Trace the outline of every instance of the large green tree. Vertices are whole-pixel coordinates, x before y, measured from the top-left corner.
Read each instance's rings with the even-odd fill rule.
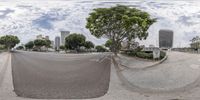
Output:
[[[106,52],[107,50],[107,49],[100,45],[98,45],[94,48],[98,51],[96,52]]]
[[[112,51],[111,48],[112,50],[113,41],[112,43],[112,39],[111,41],[110,39],[106,41],[105,46],[107,47]]]
[[[29,41],[29,42],[25,44],[25,48],[30,50],[31,48],[32,50],[34,46],[34,42],[33,41]]]
[[[34,44],[41,52],[41,47],[46,45],[46,40],[41,39],[38,39],[34,40]]]
[[[7,35],[0,37],[0,44],[5,46],[5,48],[6,46],[9,52],[10,50],[10,49],[16,46],[16,43],[17,45],[20,41],[18,37],[16,36],[10,35]]]
[[[85,36],[81,34],[80,34],[75,33],[71,34],[65,38],[65,47],[69,49],[78,51],[82,45],[83,46],[84,46],[86,38]]]
[[[86,49],[89,49],[94,48],[94,44],[90,41],[86,41],[84,45]]]
[[[101,36],[106,37],[111,40],[112,40],[112,52],[114,52],[116,56],[118,54],[116,53],[120,50],[121,44],[121,42],[126,39],[130,41],[133,39],[138,38],[141,40],[144,39],[146,39],[148,35],[148,32],[147,32],[149,28],[156,20],[156,19],[150,17],[150,16],[148,13],[135,8],[132,8],[127,6],[119,5],[118,5],[110,8],[101,8],[93,9],[95,10],[91,13],[90,13],[88,18],[87,19],[87,23],[86,28],[88,28],[92,35],[96,36],[98,38],[103,37]]]
[[[49,40],[45,40],[45,47],[50,48],[51,46],[51,41]]]

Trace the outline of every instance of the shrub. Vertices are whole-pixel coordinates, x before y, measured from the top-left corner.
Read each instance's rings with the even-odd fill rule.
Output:
[[[160,51],[160,59],[162,59],[166,56],[166,52],[162,51]]]
[[[147,59],[153,59],[153,54],[151,53],[139,52],[137,52],[136,55],[137,57]]]

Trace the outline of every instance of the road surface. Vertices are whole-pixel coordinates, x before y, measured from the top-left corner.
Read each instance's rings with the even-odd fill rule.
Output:
[[[67,55],[59,54],[43,53],[17,52],[12,54],[12,60],[11,60],[13,80],[14,89],[15,93],[19,96],[32,98],[49,99],[77,99],[90,98],[94,98],[102,96],[107,93],[109,87],[110,75],[110,66],[111,62],[109,56],[105,54],[71,54]]]

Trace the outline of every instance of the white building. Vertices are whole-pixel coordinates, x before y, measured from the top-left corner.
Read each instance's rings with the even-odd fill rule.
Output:
[[[61,31],[61,45],[64,45],[65,43],[65,39],[70,33],[70,31]]]

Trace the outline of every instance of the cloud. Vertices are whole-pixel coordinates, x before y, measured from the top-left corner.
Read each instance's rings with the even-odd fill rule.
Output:
[[[4,10],[0,10],[0,19],[2,19],[6,17],[7,17],[8,14],[13,13],[14,13],[14,10],[8,8]]]

